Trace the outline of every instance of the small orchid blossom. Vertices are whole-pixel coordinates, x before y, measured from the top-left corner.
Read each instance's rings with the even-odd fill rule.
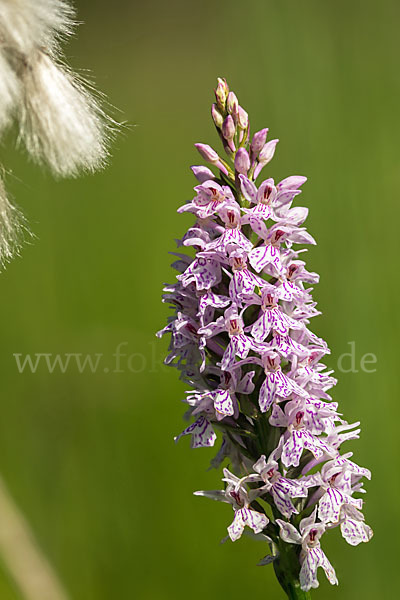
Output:
[[[272,290],[273,286],[269,286],[261,289],[261,304],[262,314],[258,320],[253,325],[251,331],[253,337],[256,341],[261,342],[265,340],[272,330],[277,333],[283,336],[287,336],[290,329],[304,329],[304,324],[291,318],[282,311],[277,303],[278,298],[275,292],[276,288]]]
[[[247,254],[242,248],[237,248],[230,253],[229,260],[229,264],[232,270],[231,280],[229,286],[229,293],[230,297],[234,303],[240,304],[245,301],[245,297],[253,294],[256,287],[262,288],[263,286],[268,285],[265,281],[252,272],[249,268]]]
[[[221,186],[213,180],[206,180],[194,188],[198,195],[191,202],[184,205],[178,209],[178,212],[193,212],[200,218],[204,219],[217,213],[230,204],[235,204],[235,199],[229,186]]]
[[[295,225],[301,224],[306,218],[308,213],[308,209],[301,207],[297,207],[291,210],[290,206],[295,196],[302,192],[296,188],[289,188],[284,186],[276,187],[272,178],[263,181],[258,189],[253,182],[243,175],[239,175],[241,187],[241,191],[245,199],[251,204],[256,205],[247,209],[243,209],[245,215],[242,219],[242,224],[249,223],[254,232],[264,239],[268,236],[268,232],[264,222],[269,219],[279,221],[283,218],[287,224],[291,223]],[[304,182],[305,178],[301,178]]]
[[[252,249],[253,245],[241,231],[241,215],[239,206],[235,201],[235,204],[231,204],[221,209],[220,215],[225,227],[225,229],[221,236],[206,245],[205,250],[210,251],[221,252],[226,253],[229,249],[240,248],[248,252]]]
[[[306,232],[304,228],[299,228],[290,224],[283,224],[277,223],[268,230],[265,239],[265,245],[255,248],[250,252],[249,257],[251,263],[254,269],[258,272],[265,271],[274,276],[281,277],[285,274],[285,269],[282,262],[280,247],[283,242],[290,244],[294,243],[307,244],[316,244],[315,240]]]
[[[318,275],[314,273],[308,273],[303,267],[303,261],[295,260],[291,260],[287,257],[289,263],[286,267],[286,260],[285,263],[285,271],[284,275],[279,277],[279,281],[280,299],[289,302],[296,301],[303,303],[312,299],[308,291],[304,289],[303,282],[312,283],[317,283],[319,279]]]
[[[336,413],[328,409],[316,410],[308,400],[303,400],[299,401],[291,401],[286,404],[284,411],[276,404],[273,405],[272,413],[269,420],[271,425],[275,427],[287,427],[282,448],[281,459],[285,467],[298,467],[303,450],[309,450],[315,458],[320,458],[325,454],[332,456],[336,455],[336,451],[328,446],[323,439],[317,436],[323,428],[323,419],[334,419]]]
[[[240,538],[246,525],[252,529],[255,534],[261,533],[268,524],[269,520],[266,515],[250,508],[253,494],[247,491],[242,481],[234,475],[228,469],[224,469],[224,480],[227,484],[224,491],[213,491],[215,492],[200,491],[194,492],[195,495],[207,497],[229,503],[232,505],[235,512],[234,520],[228,528],[228,533],[231,540],[235,541]]]
[[[240,358],[246,358],[250,350],[257,347],[249,337],[245,335],[243,321],[237,310],[236,306],[233,305],[226,310],[223,317],[219,317],[216,321],[198,330],[198,333],[207,339],[222,332],[227,332],[229,336],[230,341],[223,355],[221,363],[221,369],[225,371],[233,367],[236,355]]]
[[[173,314],[158,335],[172,334],[165,363],[177,368],[181,379],[190,389],[186,394],[187,415],[192,421],[176,439],[190,435],[192,448],[213,446],[219,436],[222,443],[210,466],[218,469],[229,463],[229,470],[224,469],[225,490],[195,493],[231,504],[235,513],[228,531],[231,540],[238,540],[247,526],[270,547],[271,554],[258,564],[273,564],[280,583],[289,597],[309,597],[308,590],[318,587],[317,570],[322,566],[331,584],[337,584],[335,572],[321,548],[320,539],[324,532],[337,528],[352,547],[371,539],[373,530],[365,523],[362,500],[357,495],[364,492],[362,478],[370,479],[370,472],[351,461],[351,451],[343,455],[342,446],[360,437],[360,422],[348,423],[330,394],[336,380],[323,361],[330,352],[327,343],[310,329],[311,319],[321,314],[313,297],[313,286],[319,282],[318,274],[307,270],[303,257],[307,246],[316,243],[304,226],[309,210],[296,204],[306,177],[297,175],[286,177],[278,183],[270,176],[256,185],[257,177],[274,156],[278,139],[267,140],[268,128],[263,128],[250,136],[249,117],[224,79],[219,78],[211,111],[212,117],[227,156],[223,158],[208,144],[196,144],[197,149],[208,165],[191,167],[197,182],[193,199],[178,209],[179,213],[192,213],[194,222],[177,242],[173,265],[177,273],[175,283],[164,287],[163,301],[171,305]],[[269,521],[265,513],[266,503],[275,520]]]
[[[275,401],[281,401],[294,395],[302,397],[308,397],[308,393],[293,380],[283,373],[280,364],[280,357],[275,351],[269,351],[262,355],[262,361],[265,371],[265,379],[260,388],[259,397],[259,404],[261,412],[267,412]]]
[[[270,493],[278,510],[287,518],[291,518],[292,514],[298,514],[298,511],[293,504],[292,499],[308,497],[308,489],[302,482],[284,477],[279,470],[279,466],[276,459],[275,461],[276,449],[267,460],[263,454],[253,466],[255,473],[247,476],[242,481],[255,483],[261,481],[264,485],[258,489],[258,494]]]
[[[238,175],[241,181],[241,187],[243,195],[249,202],[256,202],[255,206],[248,208],[243,208],[244,215],[241,220],[242,225],[249,224],[254,233],[258,235],[261,239],[265,239],[268,235],[268,230],[265,221],[275,218],[273,207],[277,193],[272,179],[266,180],[261,184],[258,190],[252,182],[242,175]]]
[[[219,386],[215,389],[189,395],[187,399],[188,404],[195,407],[192,413],[193,416],[202,413],[215,416],[216,420],[220,421],[226,417],[233,416],[238,416],[238,402],[236,397],[236,393],[248,395],[254,390],[254,384],[252,380],[256,371],[247,372],[241,380],[237,369],[233,371],[222,371],[220,376],[221,380]]]
[[[319,519],[325,523],[338,523],[342,507],[349,505],[357,509],[361,509],[363,504],[362,500],[353,498],[352,495],[353,491],[361,491],[359,487],[355,490],[354,489],[355,484],[358,484],[359,479],[364,476],[370,479],[371,475],[369,470],[358,466],[353,462],[348,459],[353,453],[348,453],[325,463],[320,472],[307,477],[308,485],[318,485],[324,493],[319,501],[318,514]]]
[[[305,360],[297,362],[296,367],[293,371],[293,374],[298,384],[306,389],[310,395],[318,396],[327,400],[331,400],[331,397],[326,392],[336,384],[337,380],[331,376],[331,372],[323,372],[327,368],[323,364],[318,362],[321,357],[321,352],[315,351],[314,353],[309,355]]]
[[[300,522],[299,531],[290,523],[277,519],[276,521],[280,528],[280,535],[283,540],[288,543],[298,544],[302,546],[300,558],[301,565],[300,574],[300,585],[302,590],[307,591],[313,588],[317,588],[319,584],[317,577],[317,571],[319,567],[323,568],[329,582],[333,585],[339,584],[332,566],[323,551],[320,545],[320,539],[325,530],[325,524],[315,522],[316,516],[316,508],[310,517],[305,518]]]
[[[273,206],[277,196],[277,190],[274,184],[274,180],[271,178],[263,181],[257,190],[256,185],[249,179],[243,175],[239,175],[240,185],[241,192],[246,200],[251,204],[255,204],[255,208],[260,207],[260,216],[264,211],[264,219],[266,220],[272,215],[272,206]],[[251,214],[247,209],[245,214]]]

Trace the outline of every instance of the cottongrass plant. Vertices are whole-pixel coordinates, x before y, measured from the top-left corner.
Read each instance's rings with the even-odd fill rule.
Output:
[[[97,96],[88,84],[68,67],[62,55],[61,43],[75,31],[75,11],[69,2],[61,0],[0,0],[0,135],[15,123],[18,131],[18,143],[24,145],[31,159],[40,165],[48,167],[55,176],[76,176],[82,172],[93,172],[105,165],[108,154],[108,143],[117,124],[104,113]],[[54,571],[36,543],[31,529],[9,494],[0,477],[0,554],[25,600],[67,600],[68,596]],[[19,250],[24,233],[28,230],[24,216],[9,202],[2,177],[0,177],[0,266],[4,266]]]
[[[370,471],[352,462],[352,452],[342,451],[343,444],[360,436],[359,423],[346,422],[328,392],[337,382],[321,361],[329,352],[327,344],[309,329],[310,318],[320,314],[312,297],[312,285],[318,282],[318,275],[307,270],[304,259],[305,246],[316,242],[303,225],[308,213],[307,208],[293,205],[307,179],[302,176],[290,176],[277,183],[271,176],[256,182],[274,155],[278,139],[267,140],[268,129],[262,129],[251,136],[248,116],[224,79],[219,79],[212,108],[212,117],[227,156],[223,158],[209,145],[195,144],[201,155],[215,170],[202,166],[191,167],[196,178],[195,197],[177,210],[195,215],[195,222],[179,241],[174,267],[178,272],[176,282],[165,287],[164,302],[172,305],[173,314],[160,334],[171,333],[171,340],[166,363],[178,368],[182,380],[191,387],[185,399],[188,409],[187,415],[192,421],[176,439],[190,435],[192,448],[215,446],[218,436],[222,444],[211,466],[223,466],[223,490],[194,492],[195,494],[230,504],[235,515],[227,530],[231,541],[238,540],[246,528],[270,548],[260,565],[273,564],[279,581],[289,598],[310,598],[310,589],[318,587],[317,571],[321,566],[331,584],[338,584],[335,571],[322,548],[321,539],[329,530],[338,528],[346,542],[355,546],[370,539],[373,534],[362,513],[362,478],[370,479]]]
[[[0,0],[0,135],[15,121],[18,129],[18,143],[24,146],[33,161],[50,169],[56,177],[76,176],[83,172],[93,172],[105,165],[107,159],[109,142],[117,124],[105,114],[99,101],[100,95],[95,93],[91,86],[68,67],[63,56],[61,45],[75,30],[75,12],[70,2],[59,0]],[[24,220],[8,200],[3,183],[0,185],[0,264],[9,261],[20,245],[21,235],[26,227]]]

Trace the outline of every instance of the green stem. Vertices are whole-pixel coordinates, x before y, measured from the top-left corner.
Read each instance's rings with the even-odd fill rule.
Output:
[[[299,577],[299,568],[300,570],[298,547],[286,543],[278,542],[279,556],[274,562],[274,567],[277,578],[280,584],[284,590],[287,596],[291,600],[311,600],[311,593],[301,590],[298,577]]]
[[[306,600],[311,600],[311,593],[309,592],[302,591],[297,581],[296,585],[293,581],[288,584],[288,588],[286,591],[287,594],[289,599],[294,600],[301,600],[299,599]]]

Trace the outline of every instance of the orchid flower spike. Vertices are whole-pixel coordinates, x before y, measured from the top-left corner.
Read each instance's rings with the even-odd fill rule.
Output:
[[[306,208],[294,205],[307,178],[295,175],[276,182],[271,175],[256,184],[256,179],[273,158],[278,139],[267,140],[268,128],[259,129],[251,139],[248,116],[224,79],[219,78],[215,92],[216,98],[211,114],[227,157],[223,157],[209,145],[197,144],[197,148],[210,167],[194,166],[192,170],[197,180],[194,197],[177,210],[194,214],[195,222],[177,243],[181,248],[192,247],[195,257],[180,251],[173,265],[177,272],[175,283],[166,287],[163,299],[175,310],[167,325],[158,335],[172,334],[166,364],[177,367],[181,378],[190,388],[185,398],[191,423],[175,439],[190,436],[192,448],[214,446],[220,439],[221,447],[210,465],[215,468],[223,467],[224,490],[199,491],[194,494],[229,503],[234,509],[234,520],[228,527],[228,535],[233,542],[250,530],[269,547],[270,554],[258,564],[273,564],[279,581],[289,598],[310,598],[310,591],[319,585],[317,573],[321,566],[331,584],[338,584],[335,571],[323,550],[323,536],[335,528],[352,547],[372,539],[372,529],[366,524],[362,510],[363,478],[370,479],[370,471],[350,460],[351,452],[342,453],[342,445],[359,437],[359,423],[348,423],[328,392],[337,382],[321,361],[330,352],[326,342],[308,329],[311,318],[320,314],[312,297],[312,286],[318,282],[318,275],[308,271],[300,257],[304,246],[317,243],[303,225],[308,213]]]

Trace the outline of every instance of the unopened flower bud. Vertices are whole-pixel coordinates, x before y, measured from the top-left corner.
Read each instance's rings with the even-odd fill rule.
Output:
[[[202,183],[205,181],[211,180],[215,179],[214,173],[207,167],[201,165],[199,166],[192,166],[191,169],[194,175],[199,182]]]
[[[235,160],[234,162],[235,166],[235,170],[240,174],[247,175],[248,171],[250,168],[250,159],[248,153],[245,148],[240,148],[237,152],[235,156]]]
[[[211,112],[214,123],[218,129],[222,129],[223,120],[224,120],[222,115],[219,111],[215,102],[212,106]]]
[[[210,163],[214,164],[218,162],[219,161],[219,157],[216,151],[208,145],[206,144],[196,143],[195,146],[198,151],[203,158],[205,160]]]
[[[268,163],[273,158],[275,151],[276,146],[279,140],[278,139],[274,139],[265,144],[259,154],[259,162],[264,164],[264,165]]]
[[[276,146],[279,140],[278,139],[274,139],[265,144],[259,154],[258,159],[258,163],[255,169],[254,174],[254,179],[256,179],[265,165],[269,163],[272,159],[274,155]]]
[[[249,121],[247,112],[240,106],[238,108],[238,125],[240,129],[244,130],[248,128]]]
[[[229,175],[226,166],[224,165],[216,151],[208,145],[199,143],[196,143],[195,146],[199,152],[203,159],[212,164],[219,169],[226,175]]]
[[[229,114],[237,114],[239,105],[238,100],[234,92],[229,92],[227,99],[227,105],[226,107]]]
[[[264,146],[266,142],[268,131],[267,127],[255,133],[252,139],[251,146],[251,150],[252,154],[256,157]]]
[[[219,78],[217,79],[218,83],[218,84],[215,90],[214,90],[218,107],[224,111],[225,111],[226,102],[229,92],[229,88],[225,79]]]
[[[233,139],[234,135],[235,135],[236,129],[234,121],[231,115],[228,115],[224,121],[223,120],[222,129],[222,133],[225,139],[229,141]]]

